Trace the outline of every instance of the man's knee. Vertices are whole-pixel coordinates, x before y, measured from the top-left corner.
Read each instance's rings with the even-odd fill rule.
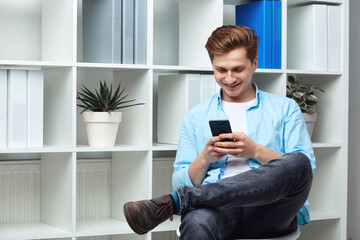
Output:
[[[287,162],[286,162],[289,167],[293,167],[295,171],[310,175],[311,177],[312,175],[312,169],[311,164],[309,159],[305,154],[301,152],[296,151],[284,155],[281,157],[283,160],[287,160]]]
[[[182,237],[190,236],[194,239],[205,239],[202,237],[207,237],[206,239],[217,239],[219,234],[218,230],[219,228],[217,220],[216,214],[214,213],[215,209],[203,208],[198,208],[200,209],[193,210],[182,216],[182,219],[180,227],[180,233]],[[190,237],[185,239],[191,239]]]

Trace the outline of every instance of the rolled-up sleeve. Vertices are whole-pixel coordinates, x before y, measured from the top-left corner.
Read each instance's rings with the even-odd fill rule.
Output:
[[[172,180],[172,184],[174,189],[184,186],[193,186],[193,185],[189,176],[189,169],[190,165],[197,156],[198,154],[196,147],[196,141],[195,132],[193,121],[191,117],[191,113],[187,113],[184,118],[180,132],[180,135],[178,147],[174,164],[174,170]]]
[[[316,167],[316,162],[311,140],[301,111],[299,107],[295,101],[291,99],[289,102],[285,119],[284,131],[285,147],[285,151],[286,153],[298,151],[303,153],[309,158],[312,168],[314,174]]]

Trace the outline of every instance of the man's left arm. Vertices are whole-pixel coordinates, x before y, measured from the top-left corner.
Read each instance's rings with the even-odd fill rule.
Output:
[[[297,151],[304,153],[309,159],[312,166],[313,173],[315,172],[316,166],[315,162],[316,162],[311,140],[304,120],[303,115],[298,105],[295,101],[291,99],[288,110],[285,123],[284,132],[284,138],[285,142],[284,145],[284,149],[286,153]]]

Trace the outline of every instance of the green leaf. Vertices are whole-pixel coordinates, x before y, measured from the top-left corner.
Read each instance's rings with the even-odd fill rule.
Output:
[[[83,85],[82,86],[79,92],[77,92],[76,99],[82,103],[77,104],[77,106],[83,108],[83,110],[81,113],[85,111],[90,111],[105,112],[114,111],[121,108],[130,107],[139,105],[143,105],[144,103],[127,104],[135,101],[135,99],[130,100],[126,100],[128,94],[124,95],[125,87],[121,89],[121,81],[113,92],[113,84],[108,85],[106,81],[99,81],[99,88],[91,91]]]

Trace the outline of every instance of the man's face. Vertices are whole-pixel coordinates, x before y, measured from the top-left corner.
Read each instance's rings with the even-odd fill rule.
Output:
[[[217,82],[222,89],[222,100],[230,102],[246,102],[254,99],[256,94],[251,82],[252,82],[253,73],[257,70],[257,58],[252,62],[247,57],[247,53],[244,47],[240,47],[222,55],[215,55],[212,62],[214,70],[214,75]]]

